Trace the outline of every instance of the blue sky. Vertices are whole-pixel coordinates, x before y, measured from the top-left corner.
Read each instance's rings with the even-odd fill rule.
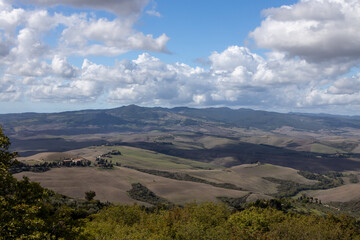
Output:
[[[101,1],[97,0],[0,0],[0,113],[23,112],[55,112],[81,109],[110,108],[132,104],[168,107],[182,106],[197,107],[210,107],[227,106],[233,108],[243,107],[282,112],[321,112],[337,114],[360,114],[360,76],[359,72],[360,48],[360,4],[355,0],[286,0],[282,1],[268,0],[240,1],[234,0],[214,1],[116,0]]]
[[[246,1],[219,1],[213,0],[209,1],[203,0],[196,1],[186,0],[184,1],[156,1],[156,9],[162,14],[162,18],[155,18],[147,14],[143,15],[138,26],[134,26],[141,31],[158,35],[165,32],[171,39],[168,44],[169,50],[174,54],[167,56],[159,56],[165,61],[170,61],[174,62],[179,61],[194,65],[198,64],[195,60],[201,58],[206,58],[214,51],[222,51],[229,46],[236,45],[244,45],[248,37],[248,33],[257,27],[262,19],[261,10],[272,7],[279,7],[284,4],[292,4],[297,1],[256,0],[246,3]],[[148,9],[153,8],[150,3]]]

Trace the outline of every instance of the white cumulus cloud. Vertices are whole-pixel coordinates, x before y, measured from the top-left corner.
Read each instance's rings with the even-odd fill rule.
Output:
[[[360,26],[360,2],[356,0],[301,0],[293,5],[268,9],[263,12],[266,17],[259,27],[249,34],[260,47],[288,53],[290,57],[298,56],[310,61],[330,61],[334,60],[341,61],[347,61],[353,59],[359,59],[360,55],[360,35],[358,30]]]

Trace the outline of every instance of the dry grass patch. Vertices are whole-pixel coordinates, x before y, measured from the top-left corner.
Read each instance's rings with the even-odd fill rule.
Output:
[[[265,177],[270,177],[297,182],[303,184],[312,184],[317,182],[305,178],[297,173],[297,170],[290,168],[266,164],[259,165],[255,164],[245,164],[222,170],[191,170],[185,171],[191,175],[215,182],[224,182],[231,183],[237,186],[255,193],[268,194],[272,194],[277,193],[277,184],[271,182],[262,178]]]

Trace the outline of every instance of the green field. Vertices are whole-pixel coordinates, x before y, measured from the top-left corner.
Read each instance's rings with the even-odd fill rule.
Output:
[[[311,152],[324,153],[332,154],[333,153],[344,153],[346,152],[338,148],[336,148],[322,144],[316,143],[315,143],[311,145]]]
[[[117,150],[121,152],[121,155],[114,155],[110,158],[106,158],[114,163],[117,162],[124,166],[128,166],[147,169],[171,170],[192,169],[212,169],[219,168],[218,166],[211,164],[194,161],[187,159],[176,157],[137,148],[124,146],[113,146],[109,147],[101,147],[103,151],[105,149],[110,151],[113,150]]]

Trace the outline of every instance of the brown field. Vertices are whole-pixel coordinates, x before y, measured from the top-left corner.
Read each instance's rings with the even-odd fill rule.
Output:
[[[321,201],[325,203],[332,202],[347,202],[349,201],[360,200],[360,183],[350,183],[348,178],[344,176],[344,183],[346,184],[339,187],[324,190],[306,191],[305,191],[297,195],[299,196],[300,194],[304,193],[309,196],[320,199]],[[345,172],[345,174],[349,173],[356,174],[359,176],[360,172],[352,171],[350,172]]]
[[[324,190],[311,191],[307,191],[306,194],[315,198],[321,199],[320,200],[325,203],[330,202],[345,202],[355,200],[359,200],[360,198],[360,184],[358,183],[356,184],[347,184],[336,188]]]
[[[16,159],[24,163],[31,164],[29,165],[34,164],[41,163],[45,161],[50,162],[63,160],[67,158],[75,158],[79,157],[79,154],[76,154],[76,152],[72,153],[73,152],[43,152],[45,153],[40,153],[27,157],[19,157]]]
[[[233,167],[221,170],[187,170],[186,172],[191,175],[195,176],[215,182],[225,182],[234,184],[242,188],[258,194],[271,194],[277,192],[277,184],[271,182],[262,178],[265,177],[272,177],[287,180],[291,180],[299,183],[310,184],[317,182],[315,181],[309,180],[299,175],[295,169],[267,164],[258,165],[256,164],[244,164],[242,165]]]
[[[220,196],[233,197],[242,197],[249,192],[232,190],[214,187],[210,185],[199,183],[175,180],[152,175],[140,172],[127,168],[117,167],[113,170],[100,170],[94,167],[82,168],[56,168],[43,173],[25,172],[13,175],[19,179],[23,176],[27,176],[33,181],[38,182],[44,187],[48,188],[65,195],[77,198],[84,198],[84,192],[91,190],[96,192],[96,199],[119,203],[128,203],[139,202],[132,199],[127,195],[126,191],[130,189],[132,183],[140,182],[151,190],[156,194],[167,199],[173,203],[182,204],[193,201],[203,202],[204,201],[219,201],[215,198]]]
[[[41,163],[45,161],[51,162],[54,161],[59,161],[64,159],[65,158],[73,158],[82,157],[91,161],[95,161],[96,157],[109,151],[110,150],[105,148],[99,147],[86,147],[88,148],[83,148],[69,151],[65,152],[45,152],[26,157],[18,157],[17,160],[18,160],[25,163],[32,164]]]
[[[210,149],[208,148],[213,148],[217,146],[233,143],[236,142],[225,138],[214,137],[210,136],[206,136],[199,139],[198,142],[202,143],[204,147]]]

